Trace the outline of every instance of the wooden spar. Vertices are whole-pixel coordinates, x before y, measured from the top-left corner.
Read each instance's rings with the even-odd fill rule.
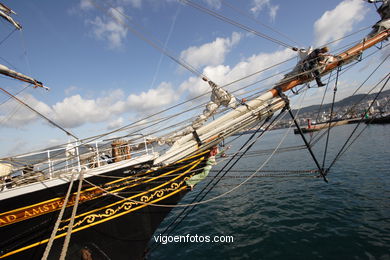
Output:
[[[366,40],[364,40],[360,43],[334,57],[337,59],[333,62],[327,65],[321,75],[328,73],[344,63],[345,63],[361,54],[365,50],[386,39],[390,36],[390,29],[387,29]],[[314,79],[308,75],[304,75],[293,79],[287,82],[282,83],[269,90],[273,97],[279,96],[278,89],[285,92],[297,86],[305,83]]]
[[[30,77],[16,71],[9,69],[7,66],[0,64],[0,74],[2,74],[9,77],[34,85],[35,89],[37,87],[45,88],[43,89],[49,90],[49,88],[45,86],[40,82]]]
[[[32,82],[29,80],[27,80],[21,77],[15,76],[6,75],[9,76],[18,80],[21,81],[34,85],[34,88],[40,87],[46,90],[51,90],[48,87],[44,86],[41,82],[34,80],[34,82]]]

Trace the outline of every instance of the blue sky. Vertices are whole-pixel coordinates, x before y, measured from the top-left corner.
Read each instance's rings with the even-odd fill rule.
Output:
[[[27,89],[18,95],[31,105],[80,137],[95,135],[128,123],[208,90],[208,85],[136,36],[129,29],[135,28],[176,56],[184,60],[219,84],[225,84],[276,63],[294,57],[295,53],[279,45],[244,31],[174,0],[119,0],[103,1],[99,0],[57,1],[42,0],[38,1],[3,1],[6,5],[12,8],[18,15],[13,17],[22,24],[24,30],[12,33],[10,37],[0,45],[2,63],[39,80],[52,89],[48,92],[40,89]],[[272,0],[193,0],[201,5],[290,45],[300,47],[321,45],[373,24],[379,19],[374,6],[361,0],[302,0],[294,1]],[[65,135],[13,101],[7,101],[8,97],[0,93],[1,156],[68,141]],[[0,78],[1,86],[15,94],[22,90],[25,85],[11,80]],[[340,91],[342,96],[365,75],[351,74],[342,80],[345,84],[344,91]],[[358,34],[331,46],[331,51],[363,37],[371,30],[367,29]],[[322,90],[313,90],[308,95],[307,104],[319,103]],[[0,39],[4,38],[14,30],[4,21],[0,28]],[[279,78],[275,78],[255,87],[270,87]],[[380,53],[370,58],[370,63],[376,63],[384,54]],[[242,83],[250,83],[268,75],[261,74]],[[362,65],[354,71],[371,72]],[[270,30],[262,24],[271,27],[279,33]],[[230,91],[243,85],[231,86]],[[241,12],[234,11],[229,5],[233,6]],[[293,66],[296,59],[286,66]],[[272,73],[283,70],[279,68]]]

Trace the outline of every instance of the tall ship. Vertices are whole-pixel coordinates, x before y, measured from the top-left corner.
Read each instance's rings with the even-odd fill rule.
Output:
[[[331,74],[336,75],[336,85],[341,68],[362,60],[365,51],[388,40],[390,32],[389,1],[383,1],[378,11],[381,17],[366,37],[349,47],[333,53],[325,46],[312,50],[289,46],[294,51],[305,56],[286,74],[268,90],[254,93],[240,99],[205,75],[196,73],[209,87],[210,100],[202,105],[204,113],[185,119],[179,124],[163,123],[173,119],[181,120],[181,111],[169,117],[150,120],[141,120],[112,132],[86,138],[80,138],[13,94],[1,87],[1,91],[11,99],[20,103],[68,136],[70,141],[58,146],[0,159],[0,259],[145,259],[148,253],[148,244],[156,229],[174,207],[195,206],[202,201],[195,201],[190,205],[181,205],[179,201],[196,187],[199,182],[205,181],[216,161],[225,159],[224,142],[251,128],[247,142],[227,159],[238,160],[264,132],[270,131],[282,115],[289,117],[293,126],[300,128],[296,113],[291,110],[288,94],[291,90],[298,95],[313,82],[322,88],[321,77]],[[302,138],[302,146],[309,151],[315,169],[310,173],[326,181],[331,165],[325,168],[319,161],[303,132],[299,131]],[[46,88],[45,84],[30,76],[18,72],[4,65],[0,65],[0,74],[24,82],[37,89]],[[0,15],[18,31],[23,27],[14,20],[12,8],[0,4]],[[166,55],[193,72],[192,67],[161,48],[151,44]],[[252,30],[222,15],[213,13],[218,18],[247,31]],[[378,83],[382,91],[389,82],[388,73]],[[208,10],[192,1],[183,2],[202,11]],[[160,124],[158,131],[151,130],[153,126]],[[228,165],[221,174],[229,171]]]

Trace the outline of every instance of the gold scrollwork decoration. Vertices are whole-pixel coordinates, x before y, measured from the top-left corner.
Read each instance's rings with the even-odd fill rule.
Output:
[[[186,178],[184,178],[181,182],[177,183],[175,182],[171,183],[170,187],[159,189],[148,195],[142,196],[139,201],[128,201],[124,200],[124,202],[115,209],[109,208],[104,211],[104,213],[99,213],[91,214],[86,216],[82,219],[74,224],[73,228],[80,226],[84,224],[91,224],[96,221],[105,218],[111,217],[121,212],[125,212],[131,210],[135,206],[142,205],[151,201],[156,198],[160,198],[169,193],[175,191],[181,187],[184,183]],[[58,231],[63,231],[67,229],[69,225],[65,225],[58,229]]]

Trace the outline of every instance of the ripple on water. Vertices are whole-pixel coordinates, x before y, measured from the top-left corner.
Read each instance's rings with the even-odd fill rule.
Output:
[[[371,259],[390,259],[390,145],[390,125],[377,127],[370,126],[362,138],[351,147],[352,153],[346,153],[335,165],[329,175],[330,183],[326,185],[321,179],[311,178],[254,178],[238,190],[222,198],[207,204],[196,207],[190,216],[175,230],[174,234],[223,235],[234,235],[234,243],[182,243],[162,245],[152,255],[152,259],[169,259],[183,257],[187,260],[196,259]],[[269,169],[312,169],[314,165],[307,153],[302,151],[296,154],[286,153],[279,154],[268,166]],[[229,190],[244,179],[223,180],[206,198],[211,198]],[[255,169],[265,157],[247,159],[237,167],[243,169]],[[350,126],[335,128],[334,132],[340,136],[348,136],[342,131],[351,130]],[[288,135],[288,144],[299,144],[295,135]],[[280,132],[275,132],[270,140],[280,140]],[[253,150],[267,149],[266,142]],[[185,198],[184,203],[199,190],[197,186],[194,192]],[[337,136],[330,141],[341,143]],[[162,227],[168,224],[172,218],[167,218]],[[336,151],[337,144],[332,149]]]

